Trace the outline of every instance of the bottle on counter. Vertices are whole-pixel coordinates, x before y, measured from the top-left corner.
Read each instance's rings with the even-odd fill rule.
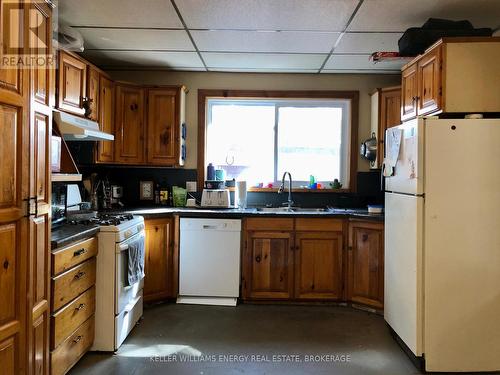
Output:
[[[160,189],[160,204],[165,206],[168,205],[169,195],[169,191],[167,186],[165,185],[163,185]]]

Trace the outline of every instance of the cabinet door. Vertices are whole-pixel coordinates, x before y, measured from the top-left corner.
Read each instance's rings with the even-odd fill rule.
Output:
[[[402,71],[402,84],[401,91],[402,89],[401,104],[401,120],[404,121],[416,117],[417,113],[417,98],[418,94],[417,67],[416,63],[408,67]]]
[[[88,118],[94,121],[98,121],[99,117],[99,102],[100,86],[99,88],[100,82],[100,76],[99,72],[95,69],[89,66],[88,70],[87,93],[87,97],[89,101],[89,104],[91,112]]]
[[[114,124],[115,112],[115,90],[113,81],[103,76],[100,76],[99,115],[99,123],[101,131],[111,134],[115,134]],[[114,162],[114,144],[116,141],[116,137],[114,141],[101,141],[97,143],[97,150],[96,161],[103,163]]]
[[[377,152],[378,167],[380,167],[385,155],[385,131],[389,128],[401,124],[401,87],[388,90],[381,90],[380,95],[379,117],[378,140],[379,140]]]
[[[302,299],[342,299],[342,259],[343,237],[341,232],[300,232],[295,234],[295,298]]]
[[[84,115],[83,100],[86,95],[86,64],[82,61],[60,50],[59,56],[58,79],[58,108],[65,111],[80,115]]]
[[[145,221],[146,241],[144,292],[144,300],[148,302],[173,297],[172,262],[172,231],[173,219],[169,218],[164,218],[160,219],[150,219]]]
[[[118,86],[117,91],[115,141],[115,161],[128,164],[136,164],[144,161],[144,121],[143,90],[135,87],[125,86]]]
[[[177,110],[178,104],[179,90],[171,89],[149,90],[148,95],[148,113],[147,160],[150,164],[172,166],[177,164],[178,160],[178,132],[179,114]]]
[[[435,111],[441,108],[441,69],[440,48],[434,48],[433,50],[425,54],[418,62],[418,115],[424,115]]]
[[[384,233],[383,224],[368,222],[351,222],[349,226],[348,278],[347,283],[347,292],[348,300],[378,308],[383,308],[384,281]]]
[[[24,217],[28,211],[29,159],[29,70],[12,68],[0,70],[0,365],[2,374],[11,375],[24,374],[29,372],[26,349],[27,343],[27,297],[28,293],[26,280],[28,255],[28,220]],[[0,55],[2,59],[9,37],[15,38],[26,34],[22,26],[26,24],[21,18],[24,12],[16,12],[8,18],[0,9],[1,17],[0,26],[4,32],[0,36],[2,44]],[[25,3],[25,11],[29,5]]]
[[[290,250],[293,244],[292,233],[284,232],[247,232],[245,244],[244,261],[244,273],[243,284],[244,298],[249,299],[288,299],[292,297],[293,281],[293,263]]]

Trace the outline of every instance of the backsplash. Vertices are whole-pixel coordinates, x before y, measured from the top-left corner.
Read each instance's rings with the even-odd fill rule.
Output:
[[[176,186],[185,187],[186,181],[197,181],[197,169],[151,168],[110,165],[80,165],[79,169],[85,179],[92,173],[97,173],[100,179],[108,179],[112,185],[119,185],[123,187],[123,196],[121,200],[126,207],[145,207],[154,206],[153,201],[140,201],[139,196],[139,181],[154,181],[155,185],[171,187]],[[376,171],[371,172],[358,172],[357,177],[358,193],[319,193],[315,194],[295,192],[293,198],[295,204],[304,207],[322,207],[329,206],[354,208],[359,207],[364,207],[368,204],[383,204],[384,196],[380,189],[380,174]],[[287,198],[287,194],[279,194],[272,192],[248,192],[248,206],[262,206],[269,204],[280,206]],[[191,193],[197,200],[201,200],[201,193]],[[234,202],[234,196],[232,192],[230,197]]]

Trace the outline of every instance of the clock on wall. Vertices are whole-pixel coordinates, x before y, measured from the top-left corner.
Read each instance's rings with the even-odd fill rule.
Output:
[[[154,185],[153,181],[140,181],[140,200],[153,200],[154,198]]]

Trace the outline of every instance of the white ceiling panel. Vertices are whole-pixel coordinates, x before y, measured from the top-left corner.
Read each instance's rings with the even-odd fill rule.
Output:
[[[400,33],[347,33],[343,35],[339,44],[335,50],[335,53],[361,53],[370,54],[377,51],[398,51],[398,41],[402,34]]]
[[[442,18],[456,20],[469,19],[475,27],[488,27],[495,28],[500,26],[500,0],[365,0],[351,23],[349,27],[349,31],[404,31],[411,27],[419,27],[429,18]]]
[[[86,49],[105,49],[150,50],[169,50],[196,51],[188,36],[187,32],[183,30],[155,30],[133,29],[84,28],[79,30],[83,35]]]
[[[278,54],[261,54],[239,53],[202,53],[204,60],[209,68],[222,68],[245,69],[319,69],[326,56],[327,55],[316,55],[310,54],[306,55]]]
[[[273,69],[265,68],[261,69],[257,68],[251,69],[237,68],[239,69],[233,68],[210,68],[209,71],[220,72],[235,72],[258,73],[314,73],[314,74],[318,72],[318,69]]]
[[[336,41],[340,33],[334,32],[294,32],[288,31],[284,32],[252,31],[191,31],[192,35],[199,50],[204,51],[229,52],[278,52],[301,53],[329,53]]]
[[[214,29],[288,30],[343,31],[359,0],[241,0],[181,0],[176,2],[181,14],[189,28]]]
[[[164,52],[142,51],[94,51],[85,51],[84,56],[97,65],[108,66],[133,67],[142,67],[175,68],[203,68],[203,65],[196,52]]]
[[[145,0],[140,1],[134,0],[59,0],[58,5],[59,18],[71,26],[95,26],[118,27],[137,27],[160,28],[182,28],[183,26],[169,0]]]
[[[369,59],[369,55],[332,55],[328,60],[324,68],[326,70],[371,70],[376,71],[381,70],[396,71],[400,71],[400,68],[408,61],[393,61],[374,63]]]

